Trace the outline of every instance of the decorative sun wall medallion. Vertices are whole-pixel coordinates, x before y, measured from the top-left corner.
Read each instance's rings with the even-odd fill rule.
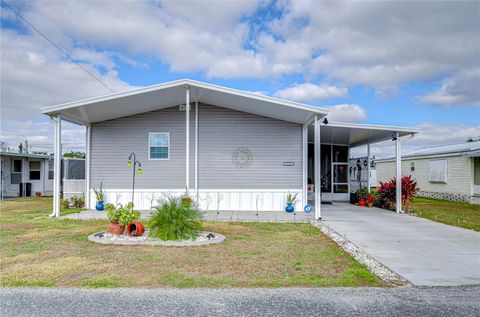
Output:
[[[244,168],[248,167],[253,159],[253,152],[251,151],[246,147],[239,147],[233,152],[232,157],[232,161],[234,165],[238,168]]]

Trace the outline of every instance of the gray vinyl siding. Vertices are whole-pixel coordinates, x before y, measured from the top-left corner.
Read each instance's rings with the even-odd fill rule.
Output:
[[[298,189],[302,187],[302,130],[301,125],[213,106],[200,104],[199,109],[199,189]],[[101,181],[106,189],[130,189],[132,180],[132,169],[127,166],[129,153],[135,152],[142,165],[143,174],[136,177],[136,189],[185,189],[185,112],[179,111],[178,106],[166,109],[92,124],[91,137],[91,186],[98,187]],[[170,132],[170,160],[148,160],[148,132]],[[252,163],[245,169],[235,167],[232,162],[232,153],[240,146],[246,146],[254,154]],[[194,189],[194,126],[195,112],[192,106],[190,129],[190,186]],[[285,161],[294,162],[295,166],[283,167]]]
[[[201,106],[199,113],[199,189],[298,189],[302,188],[302,129],[300,125],[236,111],[210,106]],[[236,168],[232,162],[232,154],[238,147],[247,147],[253,154],[253,160],[247,168]],[[294,166],[284,167],[282,162],[294,162]]]

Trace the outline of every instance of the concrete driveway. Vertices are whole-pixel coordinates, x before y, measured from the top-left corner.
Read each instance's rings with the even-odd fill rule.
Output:
[[[334,230],[364,250],[371,256],[415,285],[432,286],[474,285],[480,283],[480,233],[434,222],[418,217],[386,211],[375,208],[363,208],[341,203],[337,203],[322,210],[323,221]]]

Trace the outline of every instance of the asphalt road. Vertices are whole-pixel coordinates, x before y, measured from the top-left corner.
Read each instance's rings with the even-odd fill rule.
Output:
[[[431,287],[427,288],[415,287],[387,288],[330,288],[238,289],[95,289],[51,288],[0,288],[0,316],[182,316],[357,316],[480,316],[480,286],[465,286],[463,287]]]

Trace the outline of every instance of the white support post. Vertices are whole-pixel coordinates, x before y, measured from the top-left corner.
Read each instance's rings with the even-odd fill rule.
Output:
[[[304,124],[302,128],[302,167],[303,171],[302,184],[302,210],[308,203],[307,193],[308,173],[308,124]]]
[[[402,198],[401,176],[401,150],[400,137],[398,131],[395,136],[395,142],[396,148],[395,146],[396,160],[396,212],[399,213],[403,213],[402,208],[402,201],[401,196]]]
[[[85,204],[86,208],[90,209],[90,186],[91,178],[90,173],[91,151],[91,125],[89,124],[87,125],[86,126],[86,145],[85,166]]]
[[[186,92],[186,104],[185,108],[186,116],[186,192],[187,196],[189,194],[190,184],[190,130],[190,101],[189,86],[185,84]]]
[[[194,175],[195,181],[195,198],[198,205],[199,194],[198,181],[198,114],[199,109],[198,106],[198,101],[196,101],[195,104],[195,159],[195,165],[194,169],[195,177]]]
[[[370,168],[371,162],[370,145],[370,143],[368,143],[367,146],[367,187],[369,195],[371,192],[370,180],[371,178],[370,174],[371,172],[371,166]]]
[[[321,142],[320,123],[317,116],[315,116],[314,123],[314,167],[315,189],[314,187],[315,193],[315,220],[321,220],[321,161],[320,163],[321,157]]]
[[[53,195],[54,195],[53,217],[60,217],[60,195],[61,173],[61,160],[62,156],[61,141],[61,117],[62,116],[58,115],[55,120],[55,141],[54,164],[54,191]]]

